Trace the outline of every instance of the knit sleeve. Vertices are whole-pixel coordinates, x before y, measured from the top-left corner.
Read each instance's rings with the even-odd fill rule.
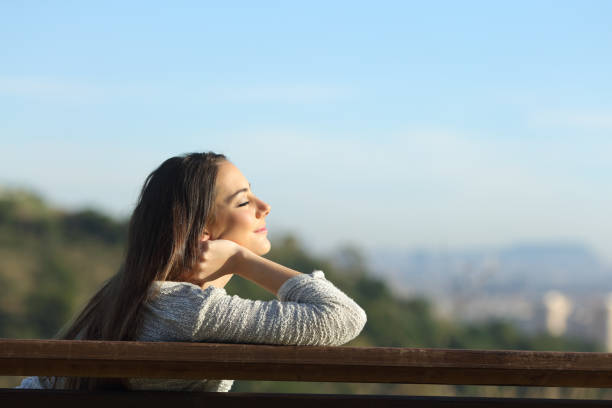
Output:
[[[355,302],[326,279],[322,271],[316,271],[311,274],[301,274],[286,281],[278,291],[278,300],[266,301],[250,300],[228,295],[224,289],[210,287],[203,291],[194,285],[183,284],[169,296],[160,296],[149,309],[157,315],[157,319],[146,319],[150,323],[157,321],[160,327],[155,328],[179,336],[178,340],[235,343],[273,344],[296,345],[339,345],[348,342],[360,333],[366,323],[366,314]]]

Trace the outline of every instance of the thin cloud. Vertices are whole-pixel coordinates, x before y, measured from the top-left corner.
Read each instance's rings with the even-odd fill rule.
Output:
[[[86,103],[107,101],[119,98],[140,100],[144,97],[151,99],[179,99],[188,100],[192,99],[203,100],[245,103],[322,103],[335,101],[351,97],[354,93],[347,88],[314,84],[263,85],[259,86],[231,87],[203,87],[196,84],[171,86],[152,83],[147,84],[103,83],[46,77],[38,77],[0,76],[0,96],[13,96],[31,98],[53,101]]]
[[[104,88],[88,83],[62,80],[53,78],[35,77],[0,77],[0,95],[42,98],[47,99],[55,99],[77,101],[82,101],[95,99],[99,99],[105,96],[107,92]]]
[[[612,129],[612,112],[608,113],[596,114],[576,114],[568,116],[567,119],[568,124],[576,126],[609,130]]]
[[[345,88],[340,87],[310,84],[291,84],[287,85],[269,85],[229,88],[223,88],[212,90],[212,94],[217,96],[223,100],[235,102],[256,102],[307,103],[333,101],[345,98],[350,96],[352,92]]]
[[[77,103],[92,103],[113,101],[119,99],[128,99],[140,100],[147,98],[161,97],[166,90],[159,86],[147,84],[103,83],[91,81],[48,77],[22,76],[0,76],[0,96],[7,96],[29,98],[47,101]]]
[[[607,111],[591,112],[585,111],[581,112],[555,111],[547,111],[534,114],[529,118],[529,122],[533,125],[540,127],[555,127],[576,128],[588,130],[612,130],[612,111]]]

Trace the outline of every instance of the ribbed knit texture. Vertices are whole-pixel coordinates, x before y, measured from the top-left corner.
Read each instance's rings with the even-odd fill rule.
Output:
[[[277,292],[278,300],[266,301],[249,300],[227,294],[225,290],[210,286],[204,290],[197,286],[186,282],[155,282],[151,288],[151,298],[145,305],[143,329],[138,341],[178,341],[296,345],[341,345],[355,338],[362,330],[366,322],[366,314],[356,303],[326,279],[322,271],[316,271],[311,274],[302,274],[286,281]],[[129,379],[130,388],[136,389],[190,390],[207,391],[230,391],[233,380],[196,380],[142,379]],[[29,377],[17,388],[47,388],[35,377]]]

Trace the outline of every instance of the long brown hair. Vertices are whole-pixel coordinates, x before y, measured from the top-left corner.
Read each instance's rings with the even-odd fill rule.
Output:
[[[211,221],[218,164],[227,159],[222,154],[209,153],[193,153],[170,158],[163,163],[147,177],[130,220],[127,247],[124,261],[118,272],[97,292],[60,338],[65,339],[98,340],[135,340],[141,328],[143,303],[148,299],[150,285],[155,281],[169,281],[178,280],[181,273],[194,267],[198,261],[200,237],[206,226]],[[120,380],[89,378],[67,378],[61,387],[83,389],[120,388],[124,382]]]

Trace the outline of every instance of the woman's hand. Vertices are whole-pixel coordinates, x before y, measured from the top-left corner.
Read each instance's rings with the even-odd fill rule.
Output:
[[[223,287],[235,273],[257,284],[272,293],[276,295],[279,289],[285,281],[301,273],[257,255],[246,248],[229,240],[220,239],[218,240],[204,240],[201,244],[202,251],[198,264],[190,271],[182,275],[179,279],[198,285],[204,289],[208,286]]]
[[[236,273],[238,268],[239,260],[246,249],[232,241],[220,239],[221,240],[203,240],[200,244],[200,256],[197,264],[191,270],[184,273],[179,277],[180,280],[189,282],[205,288],[211,285],[218,287],[223,287],[231,278],[232,274]]]

